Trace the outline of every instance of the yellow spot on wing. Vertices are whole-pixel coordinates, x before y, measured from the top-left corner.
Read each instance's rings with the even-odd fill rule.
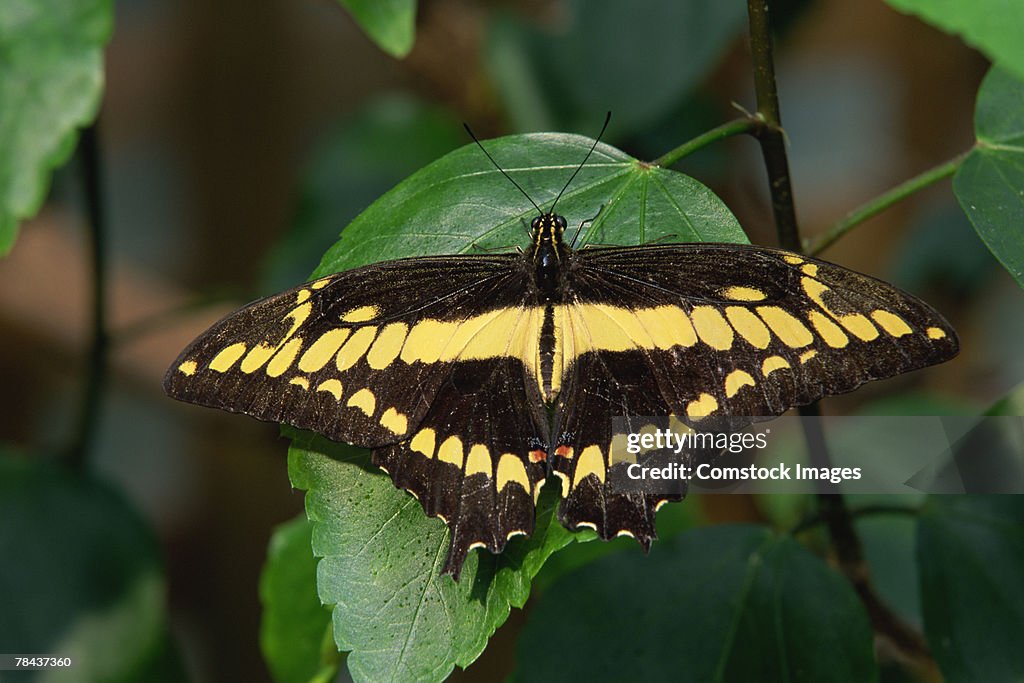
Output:
[[[757,308],[757,312],[784,344],[793,348],[797,348],[811,344],[814,338],[811,332],[797,319],[784,309],[774,306],[762,306]]]
[[[689,318],[680,307],[669,305],[637,310],[635,315],[639,322],[648,332],[656,348],[663,349],[668,349],[674,346],[693,346],[697,340],[696,333]]]
[[[339,349],[351,332],[349,328],[336,328],[327,331],[314,341],[299,360],[298,369],[304,372],[316,372],[323,368]]]
[[[318,385],[316,392],[326,392],[331,394],[335,397],[336,401],[340,401],[343,394],[343,387],[341,382],[336,379],[327,379]]]
[[[801,354],[799,358],[802,365],[806,363],[817,355],[817,351],[813,349],[810,349]]]
[[[850,315],[837,316],[840,324],[854,335],[864,341],[870,341],[877,338],[880,335],[877,329],[863,314],[854,314]]]
[[[810,322],[815,329],[828,345],[834,348],[843,348],[848,344],[849,339],[842,329],[829,318],[817,310],[810,310],[807,314]]]
[[[733,397],[744,386],[755,386],[756,384],[752,376],[745,371],[737,369],[732,372],[726,377],[724,386],[727,399]]]
[[[638,348],[654,348],[654,341],[648,331],[642,324],[634,311],[606,304],[575,304],[567,307],[568,316],[574,332],[572,340],[574,355],[578,356],[590,350],[622,351]]]
[[[437,456],[439,460],[453,464],[461,469],[463,462],[464,454],[463,443],[459,437],[452,435],[445,440],[438,449]]]
[[[603,454],[601,448],[596,445],[591,445],[584,448],[580,454],[574,471],[572,488],[576,488],[586,476],[593,474],[604,484],[606,473],[606,468]]]
[[[499,493],[503,491],[506,486],[511,483],[518,484],[525,492],[529,493],[531,488],[525,467],[521,459],[511,453],[503,453],[499,460],[496,476],[496,486]]]
[[[558,477],[561,482],[561,494],[562,498],[566,498],[570,493],[570,481],[567,474],[558,470],[554,470],[553,473]]]
[[[782,357],[775,355],[765,359],[762,364],[762,375],[766,377],[772,372],[776,370],[783,369],[791,367],[788,361]]]
[[[357,408],[368,416],[372,416],[375,411],[376,405],[376,397],[370,390],[365,388],[358,391],[350,397],[346,404],[347,406]]]
[[[289,384],[292,385],[298,386],[305,390],[308,390],[310,386],[308,379],[304,377],[294,377],[290,379]]]
[[[355,323],[364,322],[374,319],[379,313],[379,309],[375,306],[371,305],[367,305],[350,310],[341,316],[341,320],[345,322]]]
[[[749,343],[757,349],[766,349],[769,345],[771,338],[771,334],[763,322],[747,308],[738,306],[730,306],[725,309],[727,319],[738,333]]]
[[[178,370],[184,374],[190,376],[194,374],[197,368],[197,363],[192,360],[188,360],[183,362],[178,366]]]
[[[348,339],[338,352],[336,360],[336,364],[339,371],[344,371],[355,365],[366,352],[369,348],[376,334],[377,330],[375,326],[361,327]]]
[[[718,408],[718,403],[714,396],[708,393],[704,393],[699,396],[697,400],[690,402],[687,406],[687,413],[690,418],[700,418],[709,415]]]
[[[258,344],[251,349],[243,359],[240,368],[243,373],[251,373],[263,366],[272,356],[277,348],[262,344]]]
[[[386,368],[397,358],[405,341],[408,330],[408,324],[397,322],[385,326],[381,331],[366,356],[367,362],[372,369],[378,370]]]
[[[244,343],[235,343],[221,350],[211,361],[209,365],[209,369],[219,372],[225,372],[231,368],[245,353],[247,348]]]
[[[302,337],[295,337],[287,341],[284,346],[277,352],[266,367],[267,374],[271,377],[277,377],[283,374],[292,364],[297,356],[302,346]]]
[[[419,431],[411,441],[409,446],[412,451],[418,452],[424,455],[428,458],[433,458],[435,449],[436,438],[436,434],[434,430],[429,428],[424,428]]]
[[[877,309],[871,313],[871,318],[890,335],[894,337],[899,337],[911,333],[912,330],[906,322],[899,316],[891,312],[881,309]]]
[[[444,321],[425,319],[416,323],[409,332],[399,357],[406,363],[421,362],[430,363],[440,361],[486,359],[504,356],[510,352],[531,365],[528,349],[535,349],[536,340],[539,335],[539,319],[543,314],[543,309],[539,307],[524,308],[512,307],[495,310],[463,320],[453,321]],[[526,343],[530,330],[534,330],[531,344]]]
[[[474,444],[470,449],[466,459],[464,475],[467,477],[476,474],[483,473],[490,479],[493,475],[492,468],[492,463],[489,449],[484,444]]]
[[[304,302],[310,298],[311,292],[307,289],[301,289],[297,294],[296,300],[296,304],[300,304]]]
[[[926,330],[927,336],[931,339],[936,340],[944,338],[947,336],[945,331],[943,329],[936,327],[931,327]]]
[[[288,342],[309,316],[312,310],[312,302],[307,302],[294,308],[285,315],[283,320],[292,319],[292,326],[282,339],[273,346],[267,343],[261,343],[250,349],[243,359],[240,368],[243,373],[251,373],[260,368],[280,349]]]
[[[326,286],[331,282],[331,278],[323,278],[312,283],[310,286],[312,289],[317,290],[321,289]]]
[[[798,256],[794,255],[786,255],[782,258],[788,263],[792,265],[798,265],[804,263],[804,260]]]
[[[812,277],[816,277],[818,273],[818,266],[814,264],[806,264],[801,269],[803,273],[807,275]]]
[[[425,319],[416,323],[410,330],[400,355],[401,359],[408,364],[418,361],[428,363],[432,363],[438,361],[446,343],[454,333],[459,322],[447,322],[431,319]]]
[[[400,435],[405,434],[408,428],[408,421],[407,416],[397,411],[395,407],[389,407],[382,415],[379,421],[381,425],[396,435]]]
[[[731,286],[725,288],[720,292],[723,297],[731,300],[740,301],[760,301],[766,299],[766,294],[762,291],[756,288],[741,286]]]
[[[802,286],[809,297],[823,310],[838,321],[847,331],[864,341],[870,341],[878,337],[878,330],[867,317],[859,313],[849,314],[840,314],[833,311],[824,303],[823,294],[830,289],[820,282],[811,278],[805,277],[802,280]]]
[[[691,312],[691,318],[698,335],[707,345],[719,350],[726,350],[731,348],[734,336],[732,328],[716,308],[709,306],[697,306]]]

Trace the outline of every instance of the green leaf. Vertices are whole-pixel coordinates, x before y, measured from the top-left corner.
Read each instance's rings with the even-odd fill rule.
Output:
[[[638,0],[630,3],[616,0],[572,0],[564,6],[567,16],[550,30],[536,28],[510,16],[500,16],[488,34],[487,47],[487,66],[515,125],[525,130],[539,123],[560,128],[577,128],[588,123],[594,125],[605,111],[612,110],[616,135],[638,133],[673,110],[708,75],[708,71],[742,32],[746,16],[743,2],[680,2],[676,0]]]
[[[642,550],[634,539],[626,537],[619,537],[606,542],[589,542],[598,540],[597,534],[590,531],[582,531],[576,534],[577,543],[551,556],[533,582],[534,595],[549,589],[551,585],[564,575],[572,572],[604,556],[615,553],[641,553]],[[699,501],[690,496],[685,504],[666,505],[659,510],[657,516],[657,529],[659,539],[665,539],[707,523]]]
[[[66,160],[75,146],[78,128],[89,124],[96,115],[102,90],[102,49],[111,32],[112,12],[110,0],[4,0],[0,5],[0,173],[0,256],[7,254],[14,244],[18,223],[36,213],[45,197],[51,171]]]
[[[166,588],[154,536],[135,510],[121,497],[100,481],[74,476],[43,461],[0,457],[0,615],[0,643],[6,653],[54,654],[74,659],[74,681],[174,680],[175,659],[167,637],[164,597]]]
[[[263,606],[260,640],[262,652],[277,683],[306,683],[317,676],[329,681],[338,669],[340,658],[333,647],[333,656],[326,661],[320,660],[324,635],[330,633],[331,615],[318,598],[316,586],[317,561],[311,550],[312,524],[302,516],[276,528],[270,542],[267,561],[260,580],[260,595]]]
[[[476,248],[511,248],[528,244],[529,235],[522,225],[537,214],[535,207],[492,165],[476,145],[466,145],[418,171],[381,197],[344,229],[340,240],[328,251],[316,272],[317,276],[387,259],[432,254],[471,252]],[[732,213],[711,190],[685,174],[645,164],[610,146],[601,143],[559,201],[556,209],[568,219],[571,234],[582,221],[597,217],[589,228],[583,230],[576,247],[588,244],[633,245],[669,237],[674,241],[747,242],[746,237]],[[483,142],[486,149],[541,207],[548,209],[591,146],[592,139],[573,135],[546,133],[505,137]]]
[[[953,185],[956,196],[981,238],[996,257],[1020,285],[1024,287],[1024,240],[1020,240],[1020,227],[1024,222],[1024,81],[1001,69],[993,68],[986,76],[979,91],[975,114],[976,147],[965,160],[954,177]]]
[[[1014,71],[1019,77],[1024,78],[1024,45],[1019,38],[1024,32],[1024,4],[1005,0],[887,0],[889,4],[898,10],[916,15],[922,20],[950,33],[960,36],[964,42],[980,51],[993,61]]]
[[[1024,497],[1008,496],[930,496],[918,528],[917,551],[925,633],[936,660],[948,683],[964,681],[1007,681],[1024,679],[1024,660],[1020,656],[1020,639],[1024,629],[1024,509]]]
[[[378,47],[392,56],[398,58],[406,56],[412,48],[415,37],[415,18],[417,5],[416,0],[338,0],[341,4],[347,8],[368,37],[376,43]]]
[[[547,591],[532,610],[518,645],[519,679],[531,681],[562,680],[787,681],[872,681],[878,676],[872,649],[872,634],[866,613],[848,583],[790,537],[777,537],[763,527],[736,525],[695,530],[654,545],[649,556],[622,554],[608,556],[559,581]]]
[[[363,452],[307,433],[291,432],[293,441],[289,454],[289,472],[293,485],[307,491],[306,511],[313,524],[313,552],[321,559],[316,577],[322,602],[333,605],[334,636],[339,649],[351,652],[346,662],[355,681],[419,681],[444,679],[456,665],[464,668],[479,656],[493,632],[507,619],[511,607],[521,607],[529,595],[531,580],[549,555],[572,541],[573,535],[552,520],[556,498],[552,490],[541,496],[535,533],[529,538],[514,538],[501,556],[479,551],[468,556],[459,583],[439,574],[449,543],[448,529],[439,519],[426,517],[416,500],[394,487],[389,478],[371,465]]]

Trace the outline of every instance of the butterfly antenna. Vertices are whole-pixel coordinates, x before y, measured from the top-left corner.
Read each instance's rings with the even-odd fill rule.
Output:
[[[468,124],[464,122],[464,128],[485,155],[498,170],[512,183],[535,208],[539,215],[543,215],[543,211],[517,182],[498,164],[481,143],[475,135]]]
[[[551,207],[550,213],[554,213],[555,207],[563,194],[586,163],[600,141],[610,121],[612,111],[608,111],[602,127],[597,137],[581,163],[579,164],[562,189],[559,193]]]

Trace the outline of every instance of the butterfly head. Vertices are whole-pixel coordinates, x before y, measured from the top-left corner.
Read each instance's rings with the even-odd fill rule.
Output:
[[[567,224],[566,219],[562,216],[551,212],[538,215],[531,223],[532,241],[537,248],[544,244],[555,246],[561,244],[561,239]]]

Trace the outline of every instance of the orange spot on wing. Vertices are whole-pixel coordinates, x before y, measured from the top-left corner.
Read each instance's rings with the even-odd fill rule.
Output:
[[[547,456],[546,452],[542,450],[537,449],[529,451],[529,458],[530,462],[537,463],[542,462],[546,460]]]
[[[573,454],[573,447],[566,445],[562,445],[557,447],[555,451],[555,455],[565,458],[571,458]]]

